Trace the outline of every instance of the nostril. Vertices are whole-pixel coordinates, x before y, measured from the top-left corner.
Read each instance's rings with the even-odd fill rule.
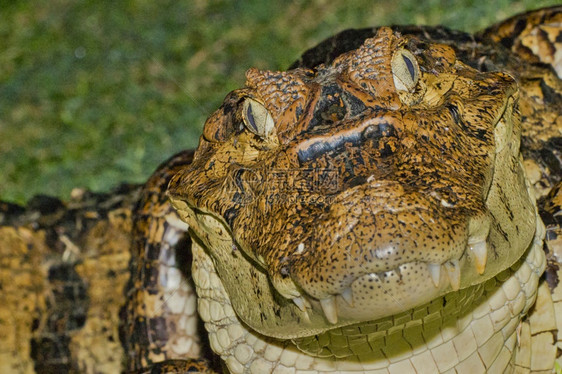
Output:
[[[283,265],[280,269],[280,273],[282,278],[286,278],[290,276],[290,270],[289,265]]]
[[[367,140],[379,137],[380,135],[379,127],[378,126],[370,125],[365,128],[362,133],[362,137],[366,140]]]
[[[369,125],[363,130],[362,135],[364,141],[375,140],[383,137],[396,136],[396,132],[394,126],[386,122],[382,122],[375,125]]]

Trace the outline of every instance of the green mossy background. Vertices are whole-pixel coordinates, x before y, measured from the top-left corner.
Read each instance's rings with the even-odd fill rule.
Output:
[[[559,3],[551,0],[489,1],[460,0],[400,1],[328,1],[324,0],[296,1],[200,1],[85,1],[53,0],[48,2],[6,1],[0,6],[0,199],[22,202],[39,193],[67,198],[73,187],[86,187],[96,191],[105,191],[122,182],[143,182],[158,164],[179,150],[195,147],[205,118],[218,107],[227,92],[244,84],[244,73],[251,65],[263,69],[284,69],[305,50],[332,34],[344,29],[389,24],[440,24],[467,31],[474,31],[519,12]]]

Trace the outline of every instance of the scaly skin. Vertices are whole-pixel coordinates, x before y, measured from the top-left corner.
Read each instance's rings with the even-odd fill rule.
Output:
[[[213,253],[218,244],[194,212],[199,211],[211,220],[224,222],[225,232],[246,256],[255,261],[280,295],[287,299],[304,298],[311,303],[337,298],[338,317],[325,316],[319,304],[304,313],[294,303],[280,304],[272,291],[261,308],[247,308],[250,299],[263,300],[266,291],[254,285],[255,295],[248,296],[247,286],[234,278],[227,282],[230,298],[242,320],[261,333],[281,338],[298,337],[340,326],[382,318],[429,301],[456,289],[483,282],[515,262],[529,246],[535,230],[535,209],[524,184],[523,170],[519,161],[520,118],[515,106],[518,94],[514,79],[502,73],[480,74],[456,60],[453,50],[439,45],[419,46],[414,39],[400,38],[384,27],[359,49],[335,60],[331,66],[320,66],[317,72],[295,70],[283,73],[249,71],[247,88],[233,93],[227,100],[228,109],[250,96],[265,104],[278,130],[267,139],[261,139],[240,127],[239,110],[220,110],[209,119],[193,163],[173,177],[168,191],[179,213]],[[392,52],[406,48],[420,57],[421,76],[415,91],[401,95],[394,88],[391,66]],[[429,266],[449,264],[455,273],[460,267],[460,284],[453,280],[433,286]],[[484,242],[498,254],[477,270],[478,260],[468,246]],[[335,178],[334,187],[313,186],[314,178]],[[372,273],[377,275],[386,286],[371,288]],[[228,134],[223,137],[206,138],[206,134],[217,134],[217,127]],[[249,260],[241,255],[238,260],[225,258],[228,265]],[[334,113],[331,118],[322,118],[327,110]],[[347,291],[353,303],[342,299]]]
[[[538,143],[559,134],[560,96],[543,94],[549,90],[560,92],[560,80],[544,66],[527,66],[515,55],[500,55],[485,39],[457,48],[401,36],[381,27],[374,36],[325,64],[283,72],[248,71],[246,87],[230,94],[221,108],[208,119],[192,164],[173,177],[168,190],[173,204],[196,238],[194,257],[194,275],[202,318],[206,321],[213,349],[223,357],[232,372],[259,372],[290,367],[284,357],[302,350],[315,359],[302,370],[414,370],[422,360],[428,372],[451,370],[501,370],[521,364],[514,349],[517,323],[535,300],[538,277],[546,264],[537,251],[545,231],[536,213],[533,190],[524,173],[519,151],[522,117],[526,126],[541,121],[541,125],[527,130],[524,135]],[[453,311],[441,314],[441,346],[426,324],[433,301],[453,297],[460,288],[466,304],[458,303]],[[414,54],[415,86],[400,90],[394,60],[403,48]],[[536,160],[542,171],[534,186],[539,193],[548,191],[560,178],[547,162]],[[254,112],[265,109],[273,121],[272,130],[260,133],[245,112],[251,99]],[[511,314],[499,307],[512,299],[495,297],[519,281],[513,295],[523,295],[525,307],[509,307]],[[487,330],[500,333],[478,340],[484,332],[477,318],[481,304],[497,317]],[[468,331],[476,337],[471,348],[450,342]],[[521,280],[521,258],[536,275],[527,283]],[[255,347],[255,339],[270,347],[272,359]],[[422,339],[407,325],[398,321],[410,321],[422,329]],[[479,286],[496,277],[498,284],[482,292]],[[223,326],[239,326],[245,333],[228,334]],[[457,353],[449,360],[436,360],[440,352]],[[206,275],[199,281],[198,274],[216,271],[218,282]],[[329,334],[346,337],[347,343],[335,343]],[[235,353],[242,347],[253,352],[248,358]],[[447,317],[454,320],[455,333],[447,331]],[[476,355],[477,351],[494,350],[492,357]],[[401,332],[395,343],[388,343],[393,331]],[[402,345],[417,353],[404,357]],[[425,353],[431,353],[435,362],[431,368]],[[531,90],[540,83],[542,98]],[[352,336],[362,348],[350,348]],[[352,325],[352,335],[340,328]],[[505,352],[485,344],[507,347]],[[333,178],[332,184],[313,184]],[[377,320],[389,322],[385,330]],[[362,331],[370,326],[377,334]],[[483,72],[491,69],[510,73]],[[519,89],[526,91],[520,102]]]
[[[246,86],[229,94],[220,109],[207,120],[197,153],[183,152],[164,163],[141,190],[131,185],[106,195],[76,193],[68,204],[42,197],[25,209],[6,204],[0,205],[0,266],[0,369],[9,372],[215,372],[222,366],[212,359],[210,348],[224,361],[223,367],[234,373],[361,372],[550,372],[559,353],[558,329],[562,326],[562,289],[559,285],[562,150],[560,137],[562,105],[559,44],[561,8],[557,7],[515,17],[473,36],[439,27],[402,27],[347,30],[309,51],[287,72],[248,70]],[[194,287],[209,340],[197,326]]]

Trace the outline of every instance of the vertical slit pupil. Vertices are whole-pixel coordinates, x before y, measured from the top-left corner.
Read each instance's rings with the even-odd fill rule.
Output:
[[[404,55],[402,55],[402,57],[407,67],[411,77],[412,81],[415,81],[415,69],[414,65],[410,59]]]
[[[253,114],[251,105],[248,105],[247,112],[246,111],[248,121],[250,122],[250,126],[257,132],[258,131]]]

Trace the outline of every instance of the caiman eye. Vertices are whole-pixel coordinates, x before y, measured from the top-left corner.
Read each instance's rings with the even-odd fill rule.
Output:
[[[416,59],[410,51],[404,49],[400,49],[394,53],[391,64],[395,88],[399,91],[413,92],[419,79],[419,67]]]
[[[274,128],[274,121],[270,114],[262,104],[251,98],[247,98],[243,104],[242,118],[248,130],[262,138],[267,138]]]

